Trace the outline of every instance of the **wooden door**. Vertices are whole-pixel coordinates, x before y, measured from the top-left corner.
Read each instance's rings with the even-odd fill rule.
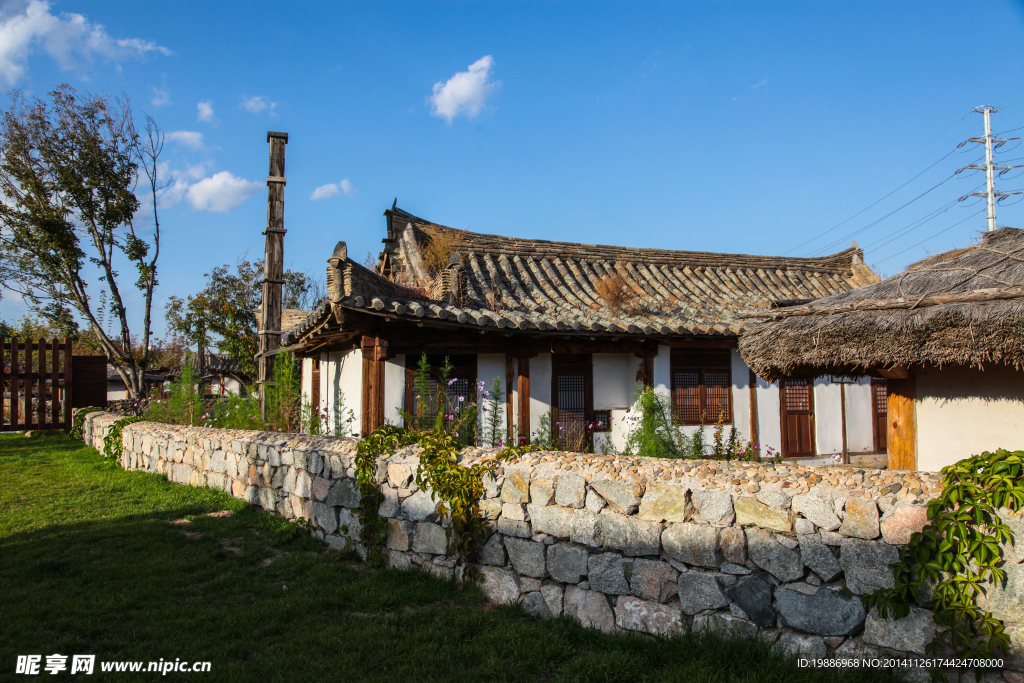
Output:
[[[916,429],[916,379],[911,375],[904,379],[889,379],[887,383],[888,394],[887,399],[887,434],[888,466],[890,470],[917,470]]]
[[[887,383],[885,379],[871,378],[874,448],[876,453],[887,453],[887,427],[888,417],[887,413],[888,395]]]
[[[813,409],[813,382],[805,379],[785,379],[780,382],[780,395],[782,423],[782,456],[787,457],[802,457],[813,456],[815,452]]]
[[[581,452],[588,451],[591,446],[591,434],[589,426],[593,421],[592,371],[591,356],[587,354],[557,354],[552,356],[552,436],[557,449],[561,450]]]

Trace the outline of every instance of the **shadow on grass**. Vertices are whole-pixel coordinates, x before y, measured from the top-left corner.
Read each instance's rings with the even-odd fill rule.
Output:
[[[5,679],[19,654],[95,654],[98,661],[190,660],[212,662],[206,681],[539,681],[754,681],[885,680],[877,671],[834,672],[798,669],[792,660],[775,656],[765,643],[687,634],[662,640],[638,635],[602,635],[566,619],[534,621],[518,607],[486,607],[479,587],[460,588],[419,571],[367,570],[303,535],[289,539],[287,523],[217,492],[171,484],[156,475],[123,471],[99,458],[94,449],[73,448],[59,439],[40,439],[44,451],[27,450],[0,440],[0,510],[16,511],[21,521],[0,532],[0,679]],[[228,509],[232,515],[212,516],[208,513]]]

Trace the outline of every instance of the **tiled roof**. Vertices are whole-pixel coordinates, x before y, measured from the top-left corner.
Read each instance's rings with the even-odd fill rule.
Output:
[[[340,242],[328,270],[329,299],[283,335],[283,344],[295,343],[308,331],[325,323],[334,305],[371,314],[445,324],[595,335],[738,335],[742,323],[735,313],[740,309],[822,297],[876,282],[878,278],[862,263],[862,252],[855,248],[820,258],[792,258],[633,248],[524,239],[460,231],[421,219],[396,208],[387,211],[388,234],[376,273],[347,258],[347,248]],[[447,266],[431,276],[429,256],[434,239],[444,244],[450,256]]]

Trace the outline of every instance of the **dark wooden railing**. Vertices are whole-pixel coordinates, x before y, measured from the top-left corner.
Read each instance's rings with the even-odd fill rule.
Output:
[[[72,388],[72,343],[70,339],[32,342],[0,337],[0,386],[2,390],[2,422],[0,430],[62,429],[70,432],[72,418],[71,402]]]

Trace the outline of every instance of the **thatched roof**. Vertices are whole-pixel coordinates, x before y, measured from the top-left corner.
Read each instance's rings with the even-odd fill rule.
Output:
[[[339,242],[327,273],[331,297],[294,328],[283,322],[282,345],[295,344],[315,332],[329,334],[333,308],[348,309],[367,315],[451,328],[501,328],[510,331],[616,337],[718,336],[736,338],[743,326],[734,314],[740,309],[780,301],[807,300],[877,282],[877,277],[862,261],[862,252],[854,247],[826,257],[796,258],[608,246],[547,241],[468,232],[433,223],[394,207],[387,212],[386,246],[374,271],[349,259],[345,244]]]
[[[985,234],[979,244],[930,257],[877,284],[818,299],[806,305],[740,313],[742,317],[762,319],[749,327],[740,338],[739,348],[747,363],[762,377],[772,381],[784,376],[808,377],[829,374],[861,374],[880,368],[924,366],[1004,364],[1017,368],[1024,368],[1024,229],[1004,228]]]

